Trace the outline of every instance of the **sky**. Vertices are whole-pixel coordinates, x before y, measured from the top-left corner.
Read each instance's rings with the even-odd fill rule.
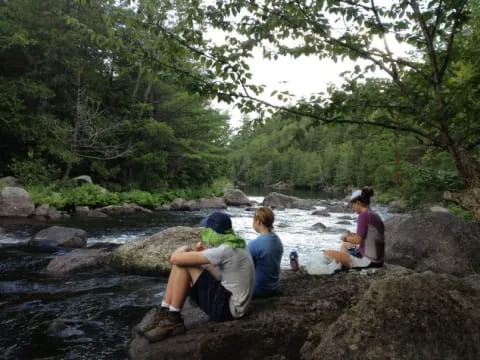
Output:
[[[273,104],[286,106],[275,97],[270,96],[273,90],[287,90],[297,98],[308,97],[314,93],[325,92],[329,84],[340,85],[345,81],[340,75],[343,71],[353,70],[356,62],[349,60],[335,62],[329,59],[320,59],[314,56],[294,58],[289,56],[279,56],[278,60],[269,60],[263,58],[261,49],[256,49],[253,57],[247,61],[252,75],[252,84],[258,85],[262,84],[267,86],[260,98]],[[233,104],[213,101],[212,106],[230,114],[230,125],[235,129],[241,125],[242,119],[245,115],[240,113]],[[395,55],[405,57],[410,49],[406,45],[398,43],[391,34],[386,36],[388,44]],[[207,37],[216,43],[223,43],[225,34],[215,30],[210,30]],[[378,38],[373,45],[378,48],[384,49],[384,41]],[[379,70],[369,76],[382,77],[388,76],[383,72]],[[387,0],[379,0],[376,2],[389,4]]]
[[[346,70],[352,70],[355,63],[351,61],[340,61],[336,63],[332,60],[326,59],[321,60],[315,57],[306,57],[304,56],[297,58],[283,56],[276,60],[263,59],[260,50],[249,62],[253,83],[267,85],[264,93],[259,97],[274,104],[283,105],[276,97],[270,97],[272,90],[286,90],[295,95],[295,98],[307,97],[311,94],[321,92],[325,92],[329,84],[339,85],[343,82],[343,78],[339,75]],[[212,106],[230,114],[230,123],[232,127],[239,127],[241,124],[242,115],[235,106],[220,102],[214,102]]]

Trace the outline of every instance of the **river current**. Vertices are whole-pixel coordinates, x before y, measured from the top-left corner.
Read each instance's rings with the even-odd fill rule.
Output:
[[[0,219],[0,224],[7,232],[0,236],[0,355],[5,359],[121,359],[127,357],[126,349],[131,336],[131,329],[151,306],[161,301],[166,282],[164,278],[121,274],[109,269],[92,270],[69,276],[65,279],[54,278],[45,273],[45,269],[49,261],[64,250],[54,253],[44,253],[25,245],[39,229],[54,225],[77,227],[88,232],[87,246],[98,246],[105,243],[124,244],[173,226],[196,226],[202,218],[208,215],[209,211],[190,212],[156,212],[152,214],[138,214],[100,219],[75,218],[54,222]],[[297,250],[301,266],[321,250],[340,247],[340,235],[347,230],[355,232],[356,216],[352,213],[331,213],[327,216],[312,215],[312,210],[287,209],[275,212],[275,230],[284,244],[283,268],[289,268],[289,254],[291,250]],[[244,208],[230,207],[226,210],[231,216],[235,231],[249,241],[257,236],[252,227],[252,211]],[[377,206],[375,210],[384,218],[389,216],[385,209]],[[250,196],[251,200],[261,203],[263,196]],[[319,205],[317,209],[324,209]]]

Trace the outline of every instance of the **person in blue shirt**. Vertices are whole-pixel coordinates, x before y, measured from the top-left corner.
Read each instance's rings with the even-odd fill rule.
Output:
[[[248,248],[252,256],[255,266],[255,280],[254,297],[266,297],[274,295],[278,292],[280,280],[280,266],[283,253],[283,246],[281,240],[273,231],[274,214],[271,209],[262,207],[257,209],[255,212],[252,225],[255,231],[260,234],[257,238],[248,243]]]

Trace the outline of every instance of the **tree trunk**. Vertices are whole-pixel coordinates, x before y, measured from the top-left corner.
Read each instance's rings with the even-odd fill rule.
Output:
[[[69,177],[72,169],[72,164],[70,161],[68,164],[67,162],[67,166],[66,168],[63,176],[63,180],[68,180]]]
[[[465,185],[465,189],[463,191],[456,193],[447,192],[443,195],[446,200],[453,201],[457,203],[464,208],[472,212],[476,220],[480,223],[480,164],[472,155],[465,152],[458,152],[454,154],[455,164]]]
[[[480,165],[479,161],[475,159],[472,155],[463,151],[453,153],[456,167],[467,189],[472,188],[480,188]]]

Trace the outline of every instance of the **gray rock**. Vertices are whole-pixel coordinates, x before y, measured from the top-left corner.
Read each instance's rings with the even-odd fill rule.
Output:
[[[274,192],[266,196],[263,201],[262,205],[267,207],[271,207],[276,209],[295,208],[307,210],[313,209],[313,201],[307,199],[303,199]]]
[[[180,246],[187,245],[191,247],[201,239],[201,232],[202,228],[180,227],[173,227],[153,235],[122,245],[113,253],[112,264],[117,269],[127,272],[146,274],[163,275],[169,272],[171,268],[169,259],[173,251]]]
[[[94,268],[107,265],[110,261],[113,252],[103,249],[75,249],[65,255],[57,256],[51,260],[47,267],[47,272],[53,275],[63,275],[87,269],[88,268]]]
[[[432,212],[437,212],[450,213],[450,210],[444,207],[437,205],[433,205],[435,206],[432,206],[428,209]]]
[[[54,220],[61,219],[62,217],[62,213],[55,208],[51,207],[48,210],[47,214],[47,218],[51,219],[49,220]]]
[[[391,201],[388,205],[389,211],[395,213],[403,213],[407,211],[407,206],[403,200],[393,200],[395,201]]]
[[[152,211],[136,204],[134,203],[127,203],[129,204],[115,205],[111,205],[107,206],[97,209],[99,211],[108,214],[106,215],[111,215],[130,214],[135,212],[139,212],[152,213]]]
[[[104,324],[96,321],[82,320],[61,318],[57,318],[51,321],[43,323],[43,325],[45,328],[44,334],[51,337],[56,337],[62,339],[67,339],[71,342],[74,338],[76,343],[83,342],[94,342],[93,338],[86,338],[84,337],[88,331],[92,331],[92,328],[99,328]]]
[[[351,206],[348,205],[348,203],[342,203],[332,203],[327,205],[326,208],[327,211],[337,213],[352,213],[354,212]]]
[[[75,215],[78,216],[84,217],[99,218],[103,218],[108,217],[108,215],[101,211],[95,209],[91,209],[87,206],[75,206]]]
[[[86,175],[82,175],[74,178],[71,180],[81,183],[86,183],[93,184],[93,182],[90,176]]]
[[[30,196],[27,191],[22,188],[18,187],[13,187],[7,186],[1,189],[0,196],[0,217],[27,217],[33,214],[34,208],[34,204]]]
[[[195,200],[187,201],[187,203],[186,204],[189,210],[215,209],[225,209],[227,208],[227,204],[226,204],[224,199],[220,197],[213,197],[209,198],[203,198]]]
[[[37,216],[45,216],[45,218],[48,214],[49,208],[50,210],[50,205],[48,204],[43,204],[35,208],[34,215]]]
[[[36,234],[29,243],[29,245],[34,246],[54,248],[57,247],[76,248],[83,247],[86,245],[86,232],[80,229],[63,227],[59,226],[53,226],[46,229],[41,230]]]
[[[97,210],[92,210],[88,212],[87,217],[96,218],[105,218],[109,216],[101,211]]]
[[[314,327],[301,351],[301,358],[306,360],[321,359],[351,359],[355,358],[374,359],[478,359],[480,355],[480,344],[477,337],[480,332],[480,321],[479,298],[471,295],[471,290],[465,288],[463,284],[455,278],[444,277],[430,273],[425,273],[381,280],[373,283],[361,297],[360,301],[327,326],[321,323]]]
[[[0,235],[4,235],[5,234],[5,230],[1,227],[0,228]]]
[[[346,220],[342,220],[337,222],[336,223],[336,224],[343,225],[351,225],[351,222]]]
[[[224,193],[223,198],[226,204],[226,205],[231,206],[250,206],[253,204],[252,203],[248,198],[241,190],[237,189],[228,189],[224,191]]]
[[[394,217],[385,221],[386,231],[386,261],[420,271],[430,270],[436,272],[453,274],[462,276],[480,271],[480,262],[477,257],[480,252],[480,224],[468,222],[461,218],[447,213],[430,213],[407,216]]]
[[[134,360],[191,359],[303,359],[307,360],[320,359],[479,359],[480,346],[477,340],[480,326],[478,295],[461,279],[434,274],[412,274],[412,270],[388,265],[373,272],[341,272],[332,276],[314,277],[299,271],[282,271],[280,283],[281,294],[271,298],[253,300],[247,316],[241,319],[222,323],[215,323],[204,320],[192,321],[197,315],[185,306],[183,311],[187,332],[155,343],[150,343],[135,331],[129,347],[129,357]],[[146,310],[145,321],[153,314]]]
[[[356,220],[355,217],[351,216],[341,216],[339,217],[338,218],[338,219],[343,220]]]
[[[19,183],[18,179],[12,176],[8,176],[6,177],[0,178],[0,188],[8,186],[11,187],[20,187],[20,183]]]
[[[313,215],[328,217],[330,217],[331,216],[329,212],[326,210],[315,210],[317,211],[313,211],[312,214]]]
[[[170,209],[176,211],[180,211],[184,210],[184,211],[188,210],[187,201],[182,198],[176,198],[170,205]]]
[[[327,229],[327,226],[320,222],[317,223],[311,226],[311,229],[314,230],[323,230]]]
[[[172,210],[170,205],[164,204],[165,205],[160,205],[156,207],[155,206],[155,211],[168,211]]]
[[[83,216],[87,216],[90,211],[90,208],[87,206],[75,206],[75,215]]]

